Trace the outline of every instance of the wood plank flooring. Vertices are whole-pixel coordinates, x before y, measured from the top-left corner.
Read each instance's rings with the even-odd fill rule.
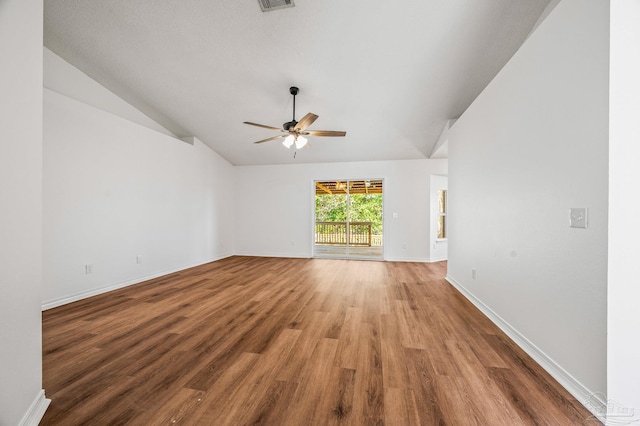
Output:
[[[447,264],[375,262],[321,259],[291,259],[232,257],[43,312],[43,371],[45,392],[52,401],[42,425],[256,425],[467,425],[571,425],[598,424],[591,414],[442,278]]]

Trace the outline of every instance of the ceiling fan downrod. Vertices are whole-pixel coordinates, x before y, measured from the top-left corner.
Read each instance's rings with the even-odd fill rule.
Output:
[[[294,86],[290,87],[290,94],[293,95],[293,115],[292,120],[291,122],[287,122],[283,124],[283,129],[287,131],[288,131],[296,126],[298,122],[295,119],[295,102],[296,96],[299,92],[299,88]]]

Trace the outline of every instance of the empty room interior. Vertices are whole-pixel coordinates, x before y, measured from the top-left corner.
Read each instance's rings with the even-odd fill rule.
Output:
[[[153,2],[46,0],[0,0],[0,203],[0,425],[200,424],[204,425],[411,424],[632,424],[640,421],[640,335],[637,312],[640,290],[634,265],[640,252],[637,189],[640,178],[640,58],[640,3],[635,0],[410,0],[404,3],[271,0]]]

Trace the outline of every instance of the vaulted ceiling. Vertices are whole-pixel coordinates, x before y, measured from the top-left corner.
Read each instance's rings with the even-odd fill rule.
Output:
[[[172,0],[45,0],[44,45],[181,138],[195,136],[235,165],[429,158],[447,120],[458,118],[520,46],[544,12],[550,0],[409,0],[394,3],[380,1],[294,0],[296,6],[262,13],[258,0]],[[296,120],[310,111],[320,116],[310,129],[347,131],[346,138],[310,137],[310,149],[300,149],[295,156],[277,141],[258,144],[252,142],[278,134],[271,130],[244,125],[243,120],[279,127],[292,118],[292,101],[289,86],[301,88],[296,100]]]

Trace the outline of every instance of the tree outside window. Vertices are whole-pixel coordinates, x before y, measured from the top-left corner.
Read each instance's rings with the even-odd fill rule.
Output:
[[[438,205],[438,209],[437,220],[438,225],[437,238],[440,239],[446,239],[447,237],[446,217],[447,213],[447,190],[437,190]]]

